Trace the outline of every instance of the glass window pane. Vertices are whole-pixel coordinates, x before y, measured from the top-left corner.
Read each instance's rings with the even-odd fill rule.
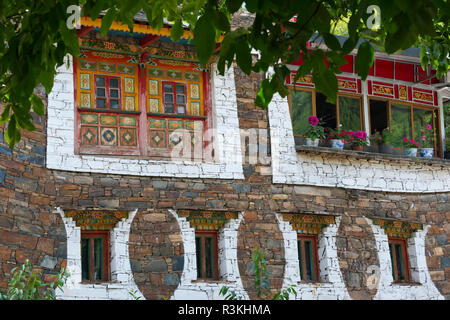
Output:
[[[105,87],[105,78],[103,77],[96,77],[96,85],[99,87]]]
[[[397,265],[397,270],[398,280],[405,280],[405,274],[403,257],[402,252],[402,245],[400,244],[395,244],[395,249]]]
[[[185,91],[185,87],[182,85],[177,85],[176,88],[176,92],[179,93],[184,93]]]
[[[374,100],[370,100],[370,120],[371,134],[375,134],[375,131],[381,133],[384,129],[388,127],[388,102],[386,101]]]
[[[313,274],[313,270],[312,251],[312,246],[311,241],[304,241],[305,249],[305,259],[306,273],[305,271],[306,280],[312,281],[313,279],[314,281]]]
[[[96,102],[96,107],[99,108],[106,108],[106,99],[97,99]]]
[[[172,104],[165,104],[165,113],[174,113],[174,108]]]
[[[422,146],[423,142],[422,138],[424,135],[428,137],[432,136],[431,141],[431,145],[428,147],[434,147],[434,132],[433,117],[433,113],[431,110],[427,110],[418,108],[413,108],[414,129],[414,133],[416,141],[419,141],[420,146]],[[427,127],[429,125],[431,126],[431,130],[428,130]]]
[[[305,280],[305,277],[303,267],[303,262],[302,245],[302,241],[300,240],[298,240],[298,253],[300,268],[300,274],[301,280]]]
[[[97,88],[97,96],[100,97],[105,97],[106,92],[105,89],[106,88]]]
[[[326,101],[326,96],[318,92],[316,92],[316,110],[317,116],[323,123],[324,127],[332,128],[333,129],[337,129],[337,109],[335,104],[332,104]]]
[[[86,238],[85,238],[81,240],[81,254],[82,274],[82,280],[89,280],[90,268],[90,239]]]
[[[164,92],[172,92],[173,90],[173,85],[171,84],[164,84]]]
[[[201,242],[202,238],[198,237],[195,238],[196,248],[196,253],[197,271],[197,278],[201,278],[202,276],[202,247]]]
[[[94,241],[94,280],[102,280],[104,279],[103,274],[104,270],[103,269],[103,238],[95,238]]]
[[[294,135],[303,135],[304,131],[308,126],[308,118],[313,114],[312,105],[312,92],[308,91],[298,91],[292,90],[291,93],[292,115],[292,121],[293,131]]]
[[[165,102],[168,103],[173,103],[173,95],[171,94],[165,94],[164,99]]]
[[[213,238],[211,237],[205,237],[205,254],[206,278],[212,278],[214,277],[213,264],[214,263],[213,258]]]
[[[339,115],[340,123],[342,124],[342,128],[350,130],[357,131],[361,130],[361,123],[360,100],[359,98],[355,98],[343,96],[339,96]]]
[[[110,100],[110,108],[113,109],[119,109],[119,101],[117,100]]]
[[[391,104],[391,124],[392,140],[392,144],[397,147],[402,147],[402,142],[405,135],[408,139],[412,139],[412,134],[411,115],[409,106]]]
[[[183,95],[177,95],[177,103],[182,104],[186,103],[185,102],[185,96]]]
[[[389,243],[389,248],[391,261],[392,273],[392,274],[394,281],[396,280],[395,267],[394,263],[393,248],[391,243]]]
[[[114,78],[110,78],[110,83],[109,81],[110,87],[117,88],[119,87],[119,79]]]
[[[113,98],[118,98],[119,96],[119,91],[116,89],[111,89],[110,92],[110,97]]]

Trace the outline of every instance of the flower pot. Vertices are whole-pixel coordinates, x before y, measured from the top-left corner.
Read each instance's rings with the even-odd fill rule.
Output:
[[[426,158],[432,158],[434,154],[434,148],[421,148],[420,151],[420,156]]]
[[[389,154],[393,154],[393,145],[383,144],[379,144],[379,152],[382,153]]]
[[[316,138],[318,139],[313,139],[307,138],[306,141],[306,145],[312,147],[318,147],[320,139]]]
[[[343,140],[339,139],[331,139],[330,142],[330,147],[334,149],[342,149],[344,148],[344,144]]]
[[[417,148],[405,148],[404,150],[404,154],[407,156],[412,157],[416,157],[417,155]]]
[[[363,151],[364,149],[364,145],[352,145],[352,150],[359,151]]]

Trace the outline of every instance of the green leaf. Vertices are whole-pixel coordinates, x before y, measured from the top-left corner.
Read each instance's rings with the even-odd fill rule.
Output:
[[[215,29],[213,24],[211,20],[211,15],[207,14],[203,14],[199,19],[196,24],[194,31],[194,44],[196,48],[199,60],[205,66],[215,49]]]
[[[107,12],[102,18],[101,26],[100,29],[100,33],[105,37],[110,28],[114,19],[116,16],[116,12],[115,8],[109,8]]]
[[[34,94],[33,94],[31,98],[31,101],[33,105],[33,111],[37,114],[43,116],[45,112],[45,108],[41,98],[40,98]]]
[[[213,21],[217,29],[222,31],[226,32],[230,30],[230,23],[225,13],[221,11],[216,10],[214,13],[214,17]]]
[[[249,46],[247,45],[247,41],[243,40],[240,45],[237,45],[235,49],[236,49],[236,61],[238,65],[244,73],[248,75],[251,73],[252,65],[252,58]]]
[[[243,1],[244,0],[226,0],[226,5],[230,13],[233,13],[237,11],[241,8]]]
[[[322,35],[324,39],[325,43],[327,47],[333,50],[337,50],[341,49],[341,47],[340,43],[337,38],[333,35],[329,33],[326,33]]]
[[[171,39],[175,42],[179,40],[182,36],[184,31],[182,21],[181,19],[177,19],[171,29]]]
[[[363,42],[359,47],[355,62],[355,68],[357,72],[361,77],[362,80],[365,80],[367,77],[374,60],[374,50],[370,43],[368,42]]]

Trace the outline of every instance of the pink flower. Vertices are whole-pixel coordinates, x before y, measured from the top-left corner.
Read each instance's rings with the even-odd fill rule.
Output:
[[[415,140],[413,138],[410,142],[413,144],[416,144]]]
[[[313,115],[308,118],[308,123],[311,125],[318,125],[319,121],[319,119],[315,116]]]
[[[403,141],[408,142],[408,139],[405,137],[403,137]]]
[[[381,141],[383,139],[380,137],[378,137],[378,140]]]
[[[422,136],[422,140],[425,141],[426,140],[426,136]]]
[[[427,125],[427,130],[431,130],[432,128],[430,124]]]
[[[365,139],[364,135],[365,133],[366,132],[358,131],[356,134],[356,138],[361,139]]]

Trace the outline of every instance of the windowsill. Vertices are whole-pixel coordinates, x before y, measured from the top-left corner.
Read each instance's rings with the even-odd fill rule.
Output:
[[[396,281],[392,282],[392,285],[407,286],[420,286],[423,284],[416,282],[394,282]]]
[[[295,284],[299,286],[302,285],[308,285],[312,286],[319,287],[326,285],[332,285],[334,284],[330,282],[312,281],[300,281]]]
[[[94,108],[83,108],[79,107],[78,110],[78,111],[85,112],[94,112],[107,113],[111,113],[128,114],[137,115],[141,113],[140,111],[135,111],[117,110],[106,109]]]
[[[311,147],[304,145],[296,145],[296,151],[299,153],[324,154],[329,154],[329,155],[345,157],[349,156],[364,159],[372,160],[393,161],[404,161],[427,164],[446,165],[450,165],[450,159],[438,158],[409,157],[402,155],[387,154],[371,152],[350,150],[342,149],[334,149],[327,147]]]
[[[233,284],[236,282],[234,281],[230,281],[218,279],[198,279],[196,280],[191,280],[191,283],[194,284],[200,283],[211,284]]]

